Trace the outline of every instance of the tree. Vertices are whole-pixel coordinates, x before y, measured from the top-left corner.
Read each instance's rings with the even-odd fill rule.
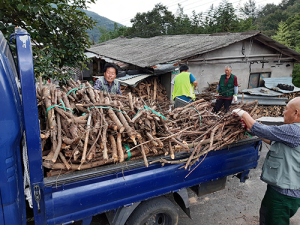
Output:
[[[257,13],[257,11],[256,4],[254,0],[248,0],[248,2],[245,2],[243,7],[241,9],[240,7],[240,12],[244,15],[246,19],[248,18],[252,18],[253,22],[256,19],[258,11]]]
[[[179,4],[178,3],[178,7],[176,15],[174,24],[173,25],[173,34],[187,34],[191,33],[192,23],[189,18],[187,14],[184,13],[184,11],[183,7]]]
[[[213,4],[210,8],[207,13],[207,15],[203,21],[203,25],[205,30],[205,33],[209,33],[228,32],[234,32],[238,30],[239,28],[239,22],[240,22],[235,12],[233,5],[226,0],[223,0],[216,9],[215,7],[214,9]]]
[[[238,20],[236,13],[235,15],[235,10],[231,2],[230,4],[227,0],[223,0],[220,4],[216,11],[215,17],[217,29],[217,32],[229,32],[233,31],[237,28]]]
[[[172,12],[168,11],[167,7],[159,3],[151,10],[153,11],[149,11],[146,13],[137,13],[135,17],[131,19],[132,27],[130,30],[131,36],[144,37],[151,37],[166,34],[170,31],[170,27],[172,27],[175,21],[174,14],[173,16]]]
[[[277,31],[276,35],[272,36],[273,39],[293,49],[298,52],[300,52],[300,13],[299,13],[293,17],[288,18],[285,22],[281,22]],[[300,87],[300,64],[297,62],[294,66],[293,75],[293,84],[298,87]]]
[[[89,47],[90,42],[86,30],[92,29],[95,24],[93,20],[87,16],[81,9],[87,9],[86,3],[94,3],[95,0],[18,0],[3,0],[0,4],[0,29],[8,40],[9,34],[14,32],[14,27],[18,26],[27,30],[30,35],[32,40],[35,44],[33,47],[35,73],[36,77],[42,76],[45,78],[56,78],[61,80],[66,78],[71,74],[70,70],[65,70],[62,68],[71,67],[83,67],[87,59],[84,53],[85,48]]]
[[[105,28],[102,26],[103,27],[98,27],[99,31],[101,34],[99,41],[100,43],[112,39],[122,36],[127,36],[128,34],[129,28],[124,26],[118,27],[117,23],[114,24],[114,29],[113,31],[109,31]]]
[[[276,35],[272,36],[271,38],[289,47],[291,47],[288,39],[287,38],[287,27],[288,27],[286,23],[281,21],[278,26],[278,31],[277,29]]]

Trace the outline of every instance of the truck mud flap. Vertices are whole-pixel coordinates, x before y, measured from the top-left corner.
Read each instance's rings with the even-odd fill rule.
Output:
[[[121,208],[115,209],[117,210],[112,210],[105,213],[110,225],[124,225],[131,214],[141,202],[137,202],[127,206],[125,206]]]
[[[211,181],[210,181],[196,185],[196,186],[191,187],[191,191],[192,190],[196,193],[198,197],[208,194],[224,189],[225,187],[227,176],[224,177],[217,180]]]
[[[188,189],[184,188],[182,189],[181,189],[177,192],[175,192],[173,193],[174,199],[176,202],[180,207],[186,214],[190,219],[192,219],[191,216],[189,206],[189,199],[188,195],[187,190]]]

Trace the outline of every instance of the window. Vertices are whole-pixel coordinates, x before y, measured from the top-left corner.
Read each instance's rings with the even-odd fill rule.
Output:
[[[250,89],[259,87],[263,87],[264,85],[264,83],[263,78],[267,78],[271,77],[271,73],[251,73],[249,78],[249,82],[248,87]]]

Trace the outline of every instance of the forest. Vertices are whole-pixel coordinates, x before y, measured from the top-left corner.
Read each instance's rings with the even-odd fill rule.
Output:
[[[252,30],[257,30],[277,41],[299,52],[300,52],[300,0],[283,0],[279,5],[271,4],[267,4],[262,7],[258,7],[255,0],[248,0],[240,9],[236,9],[227,0],[223,0],[218,6],[211,5],[210,9],[206,12],[197,12],[193,11],[191,16],[184,13],[184,8],[179,4],[176,14],[173,14],[167,7],[160,3],[156,5],[152,10],[145,13],[137,13],[135,17],[131,19],[132,27],[117,26],[116,23],[113,31],[107,31],[101,27],[99,29],[102,34],[98,42],[103,42],[121,36],[130,38],[135,37],[144,37],[144,38],[162,35],[197,34],[205,34],[225,32],[240,32]],[[295,64],[293,75],[293,84],[300,87],[300,64]]]
[[[169,11],[167,7],[161,3],[157,4],[152,10],[144,13],[137,13],[131,20],[132,27],[126,27],[116,23],[112,24],[111,21],[94,19],[93,13],[87,13],[87,3],[94,3],[96,0],[3,0],[0,4],[0,29],[9,41],[9,35],[14,32],[16,26],[24,28],[28,31],[35,45],[33,47],[35,71],[36,77],[53,78],[63,81],[72,75],[71,67],[84,68],[88,59],[84,54],[85,49],[89,48],[91,44],[103,42],[121,36],[129,38],[138,37],[151,37],[161,35],[196,34],[205,34],[225,32],[241,32],[251,30],[257,30],[279,42],[295,50],[300,52],[300,0],[283,0],[278,4],[267,4],[263,6],[258,6],[255,0],[249,0],[239,8],[234,8],[232,3],[224,0],[217,6],[212,4],[207,12],[199,12],[193,11],[191,15],[186,14],[183,7],[179,4],[176,13]],[[300,65],[296,63],[293,74],[293,81],[295,85],[300,86]],[[102,34],[97,42],[87,33],[96,29]],[[106,21],[103,25],[100,21]]]

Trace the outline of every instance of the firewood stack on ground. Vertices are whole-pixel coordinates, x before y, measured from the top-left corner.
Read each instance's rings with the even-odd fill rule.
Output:
[[[167,97],[167,94],[166,89],[159,81],[158,77],[154,76],[147,78],[141,82],[135,87],[127,86],[121,86],[122,94],[124,95],[128,95],[126,94],[131,93],[133,97],[140,97],[144,101],[149,104],[149,103],[156,102],[159,110],[164,110],[162,111],[169,109],[169,105],[171,105],[172,104]]]
[[[83,83],[70,80],[68,85],[59,90],[52,86],[41,86],[37,87],[37,95],[39,111],[43,156],[43,165],[47,170],[47,177],[100,166],[105,164],[116,163],[142,158],[148,167],[148,157],[158,155],[170,155],[173,160],[177,152],[184,151],[190,152],[190,148],[195,147],[191,164],[204,152],[219,149],[228,144],[245,137],[245,130],[240,125],[240,120],[222,112],[216,115],[211,113],[212,107],[210,103],[202,99],[182,108],[177,108],[170,113],[162,115],[155,103],[148,105],[138,97],[133,97],[130,92],[126,95],[112,95],[94,90],[88,82]],[[240,107],[249,112],[256,109],[257,103],[252,103],[235,105],[234,107]],[[205,146],[203,150],[200,146]]]
[[[208,83],[208,87],[205,87],[203,91],[195,96],[197,97],[195,98],[199,99],[203,99],[207,101],[211,101],[211,100],[215,99],[215,95],[217,87],[219,82],[215,82],[213,83]]]
[[[256,116],[263,117],[283,117],[283,111],[285,110],[285,106],[275,105],[259,105],[255,111],[253,115],[256,117]],[[282,97],[288,98],[288,101],[286,103],[290,100],[296,97],[298,97],[300,96],[300,92],[294,92],[292,93],[288,93],[278,96],[284,98]]]

